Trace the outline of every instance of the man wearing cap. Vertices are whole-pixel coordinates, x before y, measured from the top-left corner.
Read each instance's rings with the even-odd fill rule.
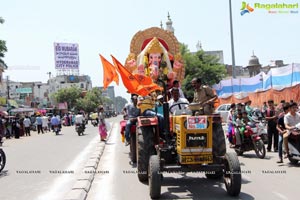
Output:
[[[172,98],[168,101],[169,105],[169,109],[172,105],[173,106],[170,110],[170,113],[174,114],[177,111],[182,109],[188,105],[189,103],[187,99],[186,98],[182,98],[180,97],[180,93],[179,88],[175,87],[174,86],[171,90],[171,92]],[[184,104],[185,102],[186,104],[186,105]]]
[[[141,114],[140,110],[137,106],[137,95],[133,94],[131,98],[132,103],[127,105],[127,106],[125,107],[127,111],[127,115],[128,119],[127,122],[125,129],[125,139],[126,137],[125,145],[128,146],[130,142],[130,134],[131,126],[134,124],[136,124],[137,117]]]

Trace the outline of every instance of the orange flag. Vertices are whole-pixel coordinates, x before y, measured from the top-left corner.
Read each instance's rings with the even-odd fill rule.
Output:
[[[138,74],[134,74],[135,78],[137,79],[140,84],[144,85],[148,85],[153,84],[153,82],[150,76],[147,76]]]
[[[151,78],[147,76],[141,75],[136,74],[134,75],[130,72],[113,56],[112,55],[113,62],[121,77],[124,85],[130,93],[132,93],[140,95],[145,96],[152,92],[156,90],[162,90],[162,88],[156,84],[152,82],[152,80]]]
[[[136,93],[141,95],[144,96],[148,95],[150,93],[158,90],[162,91],[163,89],[163,88],[154,83],[153,83],[149,85],[139,85],[138,89],[137,87],[137,91]]]
[[[113,62],[121,77],[124,85],[130,93],[135,93],[136,90],[139,84],[138,80],[136,79],[134,75],[125,68],[115,57],[111,55]]]
[[[99,55],[102,63],[103,69],[103,89],[105,90],[112,81],[115,81],[118,86],[119,84],[119,78],[117,73],[116,70],[115,66],[108,61],[100,54]]]

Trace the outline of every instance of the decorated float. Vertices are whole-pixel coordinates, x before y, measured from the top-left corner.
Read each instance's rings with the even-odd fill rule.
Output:
[[[131,41],[130,48],[130,52],[126,60],[124,65],[127,70],[133,74],[145,75],[151,77],[152,81],[156,84],[158,79],[164,80],[167,84],[168,88],[172,87],[173,80],[177,80],[181,82],[184,78],[185,71],[184,68],[183,60],[180,54],[180,48],[179,43],[173,33],[164,29],[156,27],[152,27],[136,33],[133,37]]]

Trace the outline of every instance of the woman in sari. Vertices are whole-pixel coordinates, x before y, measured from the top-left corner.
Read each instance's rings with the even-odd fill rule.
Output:
[[[106,141],[107,135],[107,131],[105,121],[105,116],[104,109],[105,108],[101,107],[99,109],[99,118],[98,116],[99,122],[99,133],[101,141]]]

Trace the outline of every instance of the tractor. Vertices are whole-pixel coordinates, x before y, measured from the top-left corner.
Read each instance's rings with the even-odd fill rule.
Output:
[[[219,114],[205,115],[195,115],[196,111],[202,107],[198,104],[189,104],[187,109],[185,105],[178,105],[184,103],[174,104],[183,107],[177,112],[170,115],[170,109],[166,100],[167,96],[165,94],[163,107],[164,113],[164,129],[167,132],[161,133],[159,131],[157,117],[148,117],[142,116],[138,117],[136,136],[136,148],[138,179],[142,182],[148,182],[150,194],[151,198],[155,199],[160,197],[161,193],[161,186],[163,179],[162,173],[167,172],[167,173],[186,172],[194,172],[205,173],[207,178],[215,179],[219,179],[223,178],[227,191],[230,196],[235,196],[239,195],[241,188],[241,173],[240,164],[237,155],[233,152],[226,152],[225,138],[223,129],[221,123],[221,118]]]

